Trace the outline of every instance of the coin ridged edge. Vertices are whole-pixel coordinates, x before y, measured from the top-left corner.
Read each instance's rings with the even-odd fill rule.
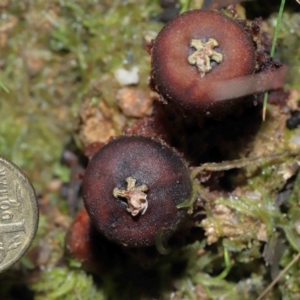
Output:
[[[27,242],[16,258],[17,259],[13,259],[8,263],[7,263],[2,266],[0,266],[0,273],[4,272],[6,270],[11,266],[15,264],[18,260],[20,260],[29,248],[31,245],[36,234],[38,228],[39,220],[39,213],[37,200],[34,188],[27,177],[27,176],[17,165],[1,156],[0,157],[0,163],[2,163],[10,170],[14,172],[17,176],[24,184],[31,200],[33,199],[36,201],[30,201],[33,212],[33,216],[37,216],[31,220],[33,230],[31,231]]]

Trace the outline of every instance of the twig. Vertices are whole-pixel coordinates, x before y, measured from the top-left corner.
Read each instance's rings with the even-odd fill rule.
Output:
[[[261,300],[275,285],[286,272],[298,261],[300,257],[300,253],[298,253],[288,265],[284,268],[270,284],[262,293],[256,300]]]
[[[281,0],[281,3],[277,19],[274,35],[272,43],[271,52],[270,54],[271,58],[273,57],[275,53],[276,45],[278,37],[279,30],[282,17],[285,4],[285,0]],[[268,93],[267,91],[264,95],[263,106],[263,111],[262,118],[264,122],[265,120],[266,112],[268,97]]]

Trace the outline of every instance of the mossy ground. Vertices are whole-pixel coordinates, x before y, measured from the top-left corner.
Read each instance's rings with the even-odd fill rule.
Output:
[[[82,110],[87,101],[96,114],[102,113],[104,117],[101,122],[110,123],[110,129],[116,136],[130,119],[122,115],[116,104],[115,95],[121,87],[115,77],[115,70],[122,68],[129,70],[137,65],[139,72],[138,89],[148,91],[148,79],[150,68],[150,59],[145,49],[146,41],[157,33],[163,25],[158,19],[162,10],[157,1],[145,0],[118,1],[66,0],[47,1],[43,0],[27,1],[0,1],[0,80],[10,91],[0,90],[0,155],[11,160],[26,172],[35,187],[39,201],[41,214],[38,234],[28,254],[18,263],[0,276],[0,299],[120,299],[148,299],[152,296],[158,299],[256,299],[268,285],[292,260],[300,251],[299,223],[300,207],[300,177],[298,173],[300,128],[289,132],[284,125],[290,113],[272,105],[268,107],[267,119],[258,134],[247,157],[259,157],[248,162],[244,159],[242,171],[243,182],[232,191],[210,193],[195,180],[195,189],[200,192],[195,199],[197,205],[206,215],[196,220],[195,235],[203,236],[202,240],[193,239],[190,243],[166,256],[153,270],[142,271],[134,265],[132,273],[121,268],[116,274],[100,279],[85,273],[76,262],[67,262],[63,258],[65,234],[71,222],[65,201],[59,195],[60,184],[69,180],[70,170],[60,164],[60,156],[66,144],[73,138],[79,148],[85,143],[80,137],[78,126],[78,116],[82,117]],[[299,26],[300,14],[292,6],[284,13],[276,56],[292,67],[287,87],[291,92],[288,102],[289,106],[295,108],[300,97],[299,77],[300,73],[300,51]],[[300,263],[298,259],[284,274],[266,299],[278,299],[283,295],[288,299],[300,299],[299,269]],[[277,14],[270,14],[257,4],[249,7],[249,2],[245,7],[253,14],[265,16],[264,29],[272,36]],[[203,1],[190,1],[193,8],[200,7]],[[139,281],[133,273],[137,269]]]

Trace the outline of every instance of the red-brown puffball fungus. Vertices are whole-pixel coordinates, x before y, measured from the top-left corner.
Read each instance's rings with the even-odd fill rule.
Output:
[[[153,245],[159,231],[162,231],[162,242],[166,241],[176,230],[186,215],[186,210],[175,207],[189,198],[191,193],[191,183],[187,169],[181,157],[169,147],[156,140],[140,136],[121,136],[107,144],[96,153],[89,163],[84,177],[82,191],[86,209],[95,227],[110,240],[125,247],[140,247]]]
[[[161,30],[151,47],[152,65],[150,87],[160,94],[168,103],[185,111],[195,111],[209,114],[231,106],[235,101],[228,99],[235,99],[247,95],[282,86],[283,82],[282,78],[283,72],[276,73],[268,72],[258,77],[254,74],[257,69],[256,50],[255,44],[249,32],[243,27],[241,23],[219,12],[206,10],[192,10],[181,15],[170,22]],[[274,81],[280,75],[280,80]],[[227,82],[231,84],[227,89]]]

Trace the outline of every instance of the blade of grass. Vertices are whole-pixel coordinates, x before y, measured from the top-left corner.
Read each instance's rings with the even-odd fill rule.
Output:
[[[271,50],[270,55],[272,57],[274,57],[278,35],[280,27],[282,17],[284,9],[285,4],[285,0],[281,0],[281,2],[277,19],[276,24],[274,35],[273,37]],[[265,120],[266,112],[268,97],[268,92],[265,92],[264,96],[263,105],[263,111],[262,118],[264,122]]]
[[[256,300],[262,300],[272,289],[285,273],[298,261],[300,257],[300,253],[298,253],[288,265],[283,269],[271,283],[262,293]]]
[[[190,5],[191,0],[184,0],[182,3],[182,7],[180,11],[180,15],[181,14],[187,11]]]
[[[224,256],[225,268],[222,272],[222,273],[217,276],[216,278],[221,279],[219,280],[224,279],[225,279],[230,271],[231,269],[231,265],[229,253],[227,249],[224,249]]]
[[[0,87],[7,93],[9,93],[9,89],[0,81]]]

